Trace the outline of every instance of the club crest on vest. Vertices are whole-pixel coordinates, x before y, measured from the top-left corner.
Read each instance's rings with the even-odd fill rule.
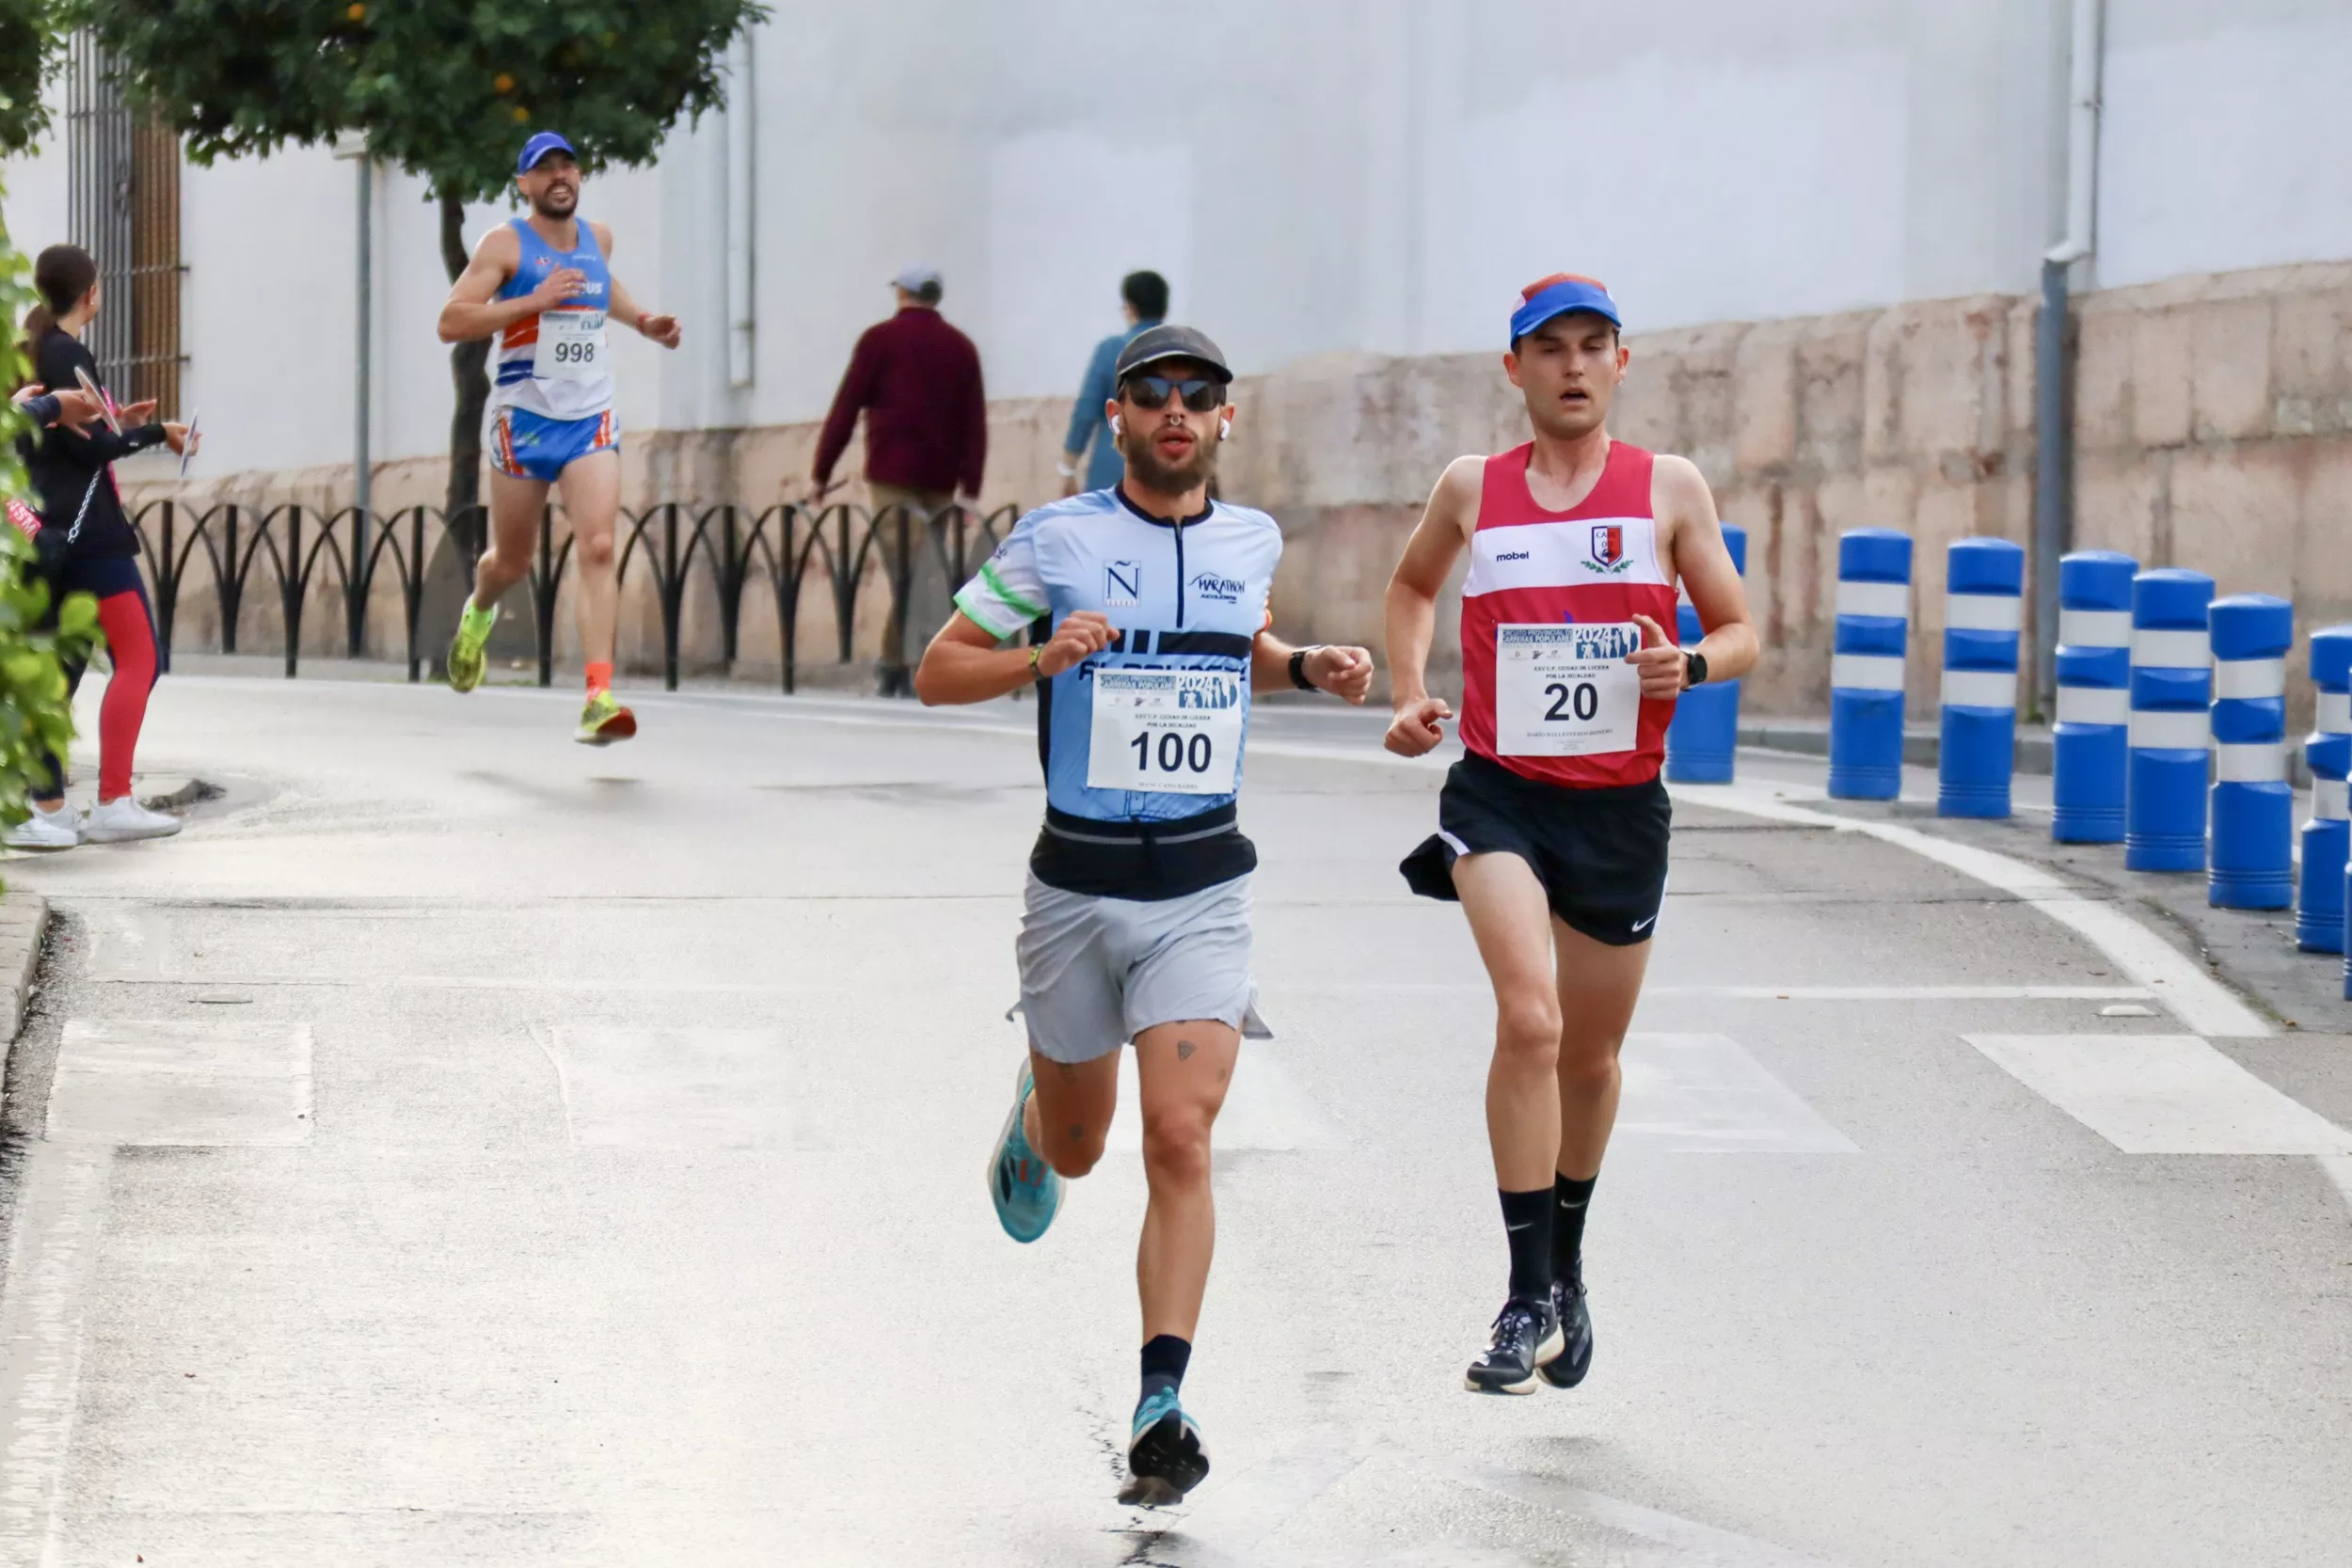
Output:
[[[1590,531],[1590,558],[1582,563],[1589,569],[1599,573],[1613,574],[1624,571],[1630,563],[1625,550],[1623,525],[1615,523],[1592,525]]]

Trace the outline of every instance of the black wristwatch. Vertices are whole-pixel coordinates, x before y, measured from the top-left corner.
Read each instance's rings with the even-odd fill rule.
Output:
[[[1708,679],[1708,663],[1704,654],[1692,650],[1685,652],[1685,677],[1686,689],[1697,687]]]
[[[1290,679],[1298,689],[1309,691],[1321,690],[1305,673],[1305,662],[1310,653],[1316,651],[1315,647],[1295,649],[1290,657],[1288,667]]]

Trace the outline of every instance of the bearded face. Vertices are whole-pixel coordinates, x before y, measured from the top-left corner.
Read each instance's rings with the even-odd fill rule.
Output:
[[[1174,430],[1163,431],[1157,422],[1142,432],[1136,428],[1137,421],[1132,415],[1121,421],[1126,427],[1118,439],[1118,448],[1128,464],[1129,471],[1139,484],[1163,495],[1180,495],[1206,483],[1215,472],[1218,447],[1214,440],[1204,440],[1186,429],[1181,440],[1174,438]],[[1158,416],[1146,415],[1142,418],[1156,420]]]

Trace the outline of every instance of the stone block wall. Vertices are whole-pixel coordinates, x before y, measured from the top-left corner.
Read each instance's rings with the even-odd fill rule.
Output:
[[[1748,690],[1756,711],[1798,715],[1825,712],[1837,533],[1858,526],[1896,527],[1918,539],[1909,701],[1915,715],[1932,713],[1939,668],[1945,546],[1973,533],[2030,543],[2036,300],[1986,294],[1810,318],[1638,335],[1613,426],[1624,439],[1692,456],[1711,482],[1724,515],[1750,530],[1749,592],[1767,654]],[[2352,261],[2205,277],[2077,295],[2076,543],[2213,572],[2224,592],[2271,591],[2296,599],[2299,632],[2352,617]],[[1386,578],[1438,473],[1456,454],[1502,450],[1525,437],[1524,416],[1495,353],[1398,358],[1346,354],[1308,360],[1238,387],[1239,420],[1221,468],[1223,493],[1272,511],[1289,541],[1276,593],[1277,627],[1295,639],[1379,643]],[[674,498],[731,499],[754,507],[798,497],[817,433],[810,424],[752,430],[650,433],[626,445],[626,497],[636,506]],[[986,507],[1054,497],[1066,401],[1047,397],[993,404]],[[349,495],[348,470],[243,476],[192,490],[189,499],[294,499],[332,506]],[[384,466],[374,481],[379,509],[438,500],[442,465],[421,460]],[[771,599],[755,589],[743,612],[742,673],[764,679],[780,657]],[[629,591],[623,656],[644,668],[660,657],[648,578]],[[686,614],[688,664],[707,669],[717,658],[716,602],[698,590]],[[815,591],[804,599],[799,657],[821,664],[835,648],[830,601]],[[268,647],[275,610],[258,594],[246,610],[246,645]],[[1459,668],[1448,604],[1432,665],[1440,683]],[[333,607],[313,603],[304,642],[342,635]],[[858,612],[858,653],[868,657],[882,619],[869,604]],[[2310,719],[2297,654],[2290,685],[2292,721]],[[372,616],[373,636],[397,631],[397,611]],[[161,478],[132,486],[139,496],[172,492]],[[570,650],[566,606],[558,647]]]

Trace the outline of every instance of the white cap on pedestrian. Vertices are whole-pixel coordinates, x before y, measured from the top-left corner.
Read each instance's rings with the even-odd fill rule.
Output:
[[[944,280],[938,268],[929,264],[917,262],[905,265],[894,279],[895,286],[910,293],[933,299],[938,298],[944,291]]]

